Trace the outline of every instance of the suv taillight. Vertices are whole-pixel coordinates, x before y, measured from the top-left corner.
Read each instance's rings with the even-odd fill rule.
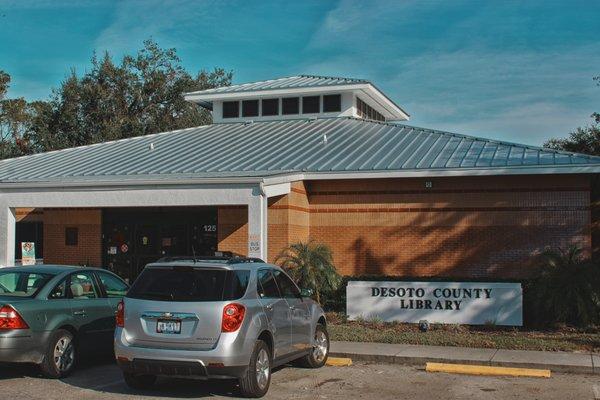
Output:
[[[223,310],[222,323],[222,332],[233,332],[239,329],[243,321],[245,314],[245,308],[243,305],[236,303],[232,303],[225,306]]]
[[[9,305],[4,305],[0,310],[0,330],[19,329],[28,329],[29,327],[28,325],[15,309]]]
[[[118,304],[117,306],[117,310],[115,315],[116,325],[118,327],[124,327],[124,302],[122,299]]]

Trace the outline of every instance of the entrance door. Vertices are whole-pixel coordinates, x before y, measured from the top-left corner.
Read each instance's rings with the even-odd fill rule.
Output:
[[[103,228],[103,249],[104,265],[111,271],[115,273],[130,283],[131,283],[137,274],[134,270],[132,254],[133,242],[132,226],[125,223],[107,223]]]
[[[162,226],[160,236],[161,240],[160,247],[160,254],[164,256],[178,256],[187,255],[187,245],[188,243],[187,224],[172,224],[168,223]]]
[[[162,208],[131,208],[109,209],[103,210],[103,249],[104,263],[109,269],[128,281],[132,283],[146,265],[166,256],[192,256],[213,255],[217,248],[217,207],[198,207],[194,208],[164,207]]]

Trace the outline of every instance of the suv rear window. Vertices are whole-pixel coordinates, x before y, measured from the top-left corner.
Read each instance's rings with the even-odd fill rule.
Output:
[[[187,266],[176,267],[152,267],[144,269],[127,294],[129,298],[163,301],[201,302],[234,300],[242,297],[246,291],[250,274],[249,270],[239,270],[235,271],[216,268],[195,268]]]

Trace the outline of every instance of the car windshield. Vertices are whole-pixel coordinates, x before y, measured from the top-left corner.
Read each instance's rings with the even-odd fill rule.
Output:
[[[0,272],[0,296],[29,297],[35,296],[54,275],[49,274],[20,271],[12,271],[10,272]]]
[[[235,271],[217,268],[195,268],[184,266],[156,267],[146,268],[136,280],[127,294],[129,298],[163,301],[188,301],[201,302],[232,300],[241,298],[247,289],[250,271],[244,270]]]

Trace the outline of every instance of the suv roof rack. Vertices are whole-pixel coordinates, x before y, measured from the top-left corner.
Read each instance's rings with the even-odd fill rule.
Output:
[[[259,258],[247,257],[236,253],[230,252],[215,252],[215,256],[208,256],[204,255],[200,256],[171,256],[163,257],[154,262],[170,262],[183,261],[202,262],[219,261],[227,263],[225,264],[246,263],[265,263],[265,261]]]

